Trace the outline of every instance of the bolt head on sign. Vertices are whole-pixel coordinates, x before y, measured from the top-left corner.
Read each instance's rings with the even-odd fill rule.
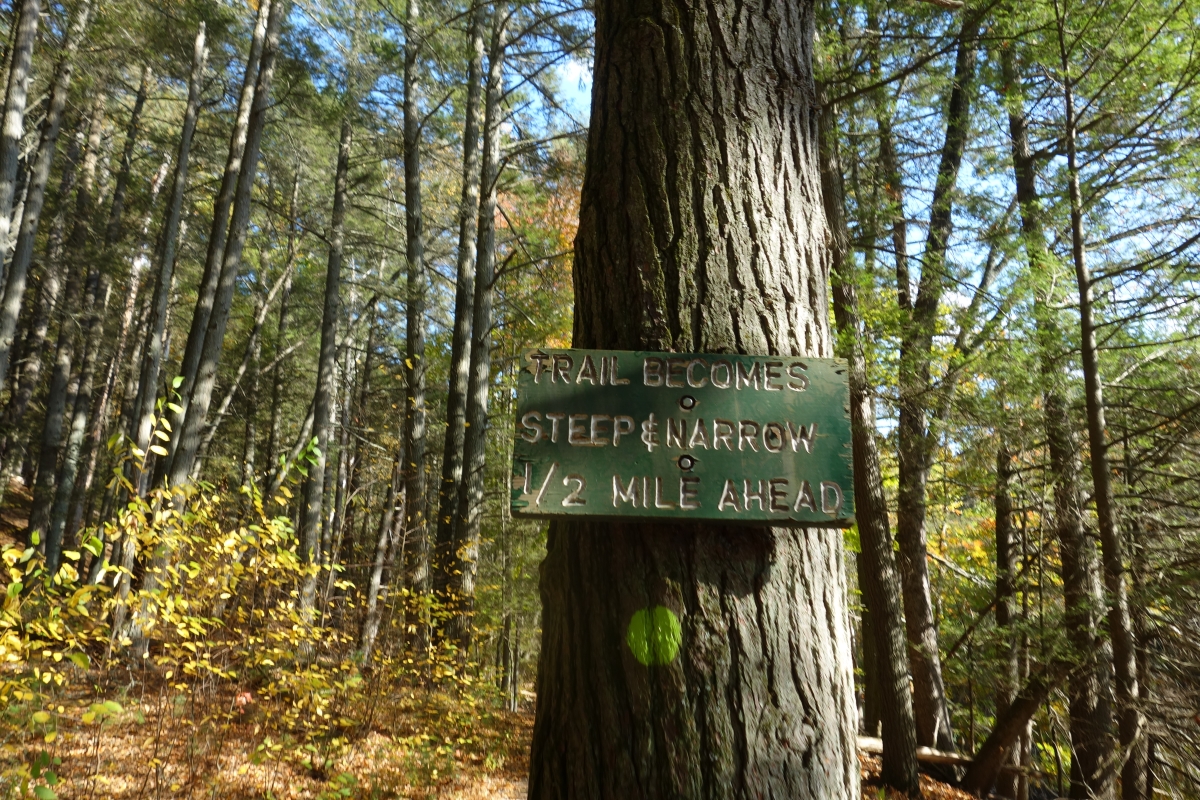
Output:
[[[515,517],[669,519],[733,523],[850,526],[854,516],[848,378],[845,360],[761,355],[691,354],[546,348],[525,353],[519,374],[511,502]]]

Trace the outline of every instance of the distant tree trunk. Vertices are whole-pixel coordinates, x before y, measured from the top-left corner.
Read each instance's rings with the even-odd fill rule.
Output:
[[[408,0],[405,13],[404,96],[404,152],[407,285],[405,372],[406,392],[404,444],[405,462],[405,536],[412,540],[408,566],[410,584],[415,595],[424,597],[430,590],[430,549],[426,521],[426,369],[425,352],[426,330],[425,311],[426,279],[424,263],[421,176],[421,140],[422,136],[418,78],[420,71],[421,35],[418,30],[419,0]],[[428,619],[415,620],[418,648],[423,650],[428,641]]]
[[[490,47],[485,112],[483,158],[481,170],[482,200],[479,209],[479,239],[475,275],[469,377],[463,459],[463,486],[456,515],[453,546],[449,566],[453,614],[449,636],[458,643],[463,658],[468,653],[472,639],[475,581],[484,501],[488,408],[490,391],[491,343],[496,257],[495,217],[497,212],[497,194],[500,171],[500,127],[504,118],[502,106],[504,61],[507,42],[508,3],[496,2],[494,9],[494,21]]]
[[[1002,443],[997,452],[996,488],[994,496],[996,564],[996,592],[995,619],[1000,640],[1001,669],[995,695],[995,706],[998,712],[1008,707],[1014,700],[1021,680],[1017,635],[1014,630],[1016,614],[1013,605],[1016,593],[1017,557],[1015,535],[1012,524],[1012,502],[1008,487],[1012,476],[1012,455]],[[1003,797],[1017,798],[1016,772],[1002,773],[997,789]],[[1008,763],[1019,764],[1015,747]]]
[[[164,334],[172,283],[190,160],[191,145],[197,124],[202,84],[208,53],[204,22],[199,25],[194,44],[192,66],[189,82],[189,92],[176,156],[169,201],[160,232],[155,254],[155,284],[149,319],[146,328],[137,394],[133,406],[134,419],[129,427],[135,446],[144,453],[149,448],[153,427],[152,422],[163,355]],[[146,476],[140,475],[138,486],[144,493]]]
[[[79,481],[80,466],[87,444],[88,423],[91,418],[96,431],[94,444],[98,445],[104,423],[109,387],[105,380],[99,399],[94,397],[96,372],[101,355],[107,311],[114,274],[115,248],[122,237],[125,202],[131,170],[132,155],[140,128],[141,117],[148,91],[151,73],[144,69],[126,132],[126,141],[115,178],[110,211],[101,248],[94,267],[94,289],[90,288],[93,281],[90,277],[83,322],[84,350],[80,368],[80,388],[76,396],[67,443],[60,471],[47,542],[47,563],[52,564],[50,547],[52,542],[61,545],[68,530],[72,505],[77,504],[82,514],[83,498],[78,490],[87,488],[91,476],[85,473],[84,481]],[[118,334],[118,347],[122,347],[127,326],[132,317],[133,305],[126,303],[128,316],[122,319],[126,329]],[[137,275],[132,273],[127,294],[135,303],[138,290]],[[81,239],[75,252],[81,258],[86,251],[86,242]],[[114,361],[119,362],[123,354],[118,351]]]
[[[10,230],[20,157],[20,143],[23,133],[33,48],[35,44],[41,9],[41,0],[21,0],[19,14],[13,23],[15,29],[7,80],[2,122],[0,126],[0,254],[6,254],[9,249]]]
[[[363,664],[370,663],[387,599],[388,578],[395,558],[396,542],[394,518],[396,510],[398,490],[403,480],[402,469],[403,459],[398,457],[394,461],[385,503],[381,516],[377,533],[377,540],[368,583],[364,617],[359,638],[359,647]]]
[[[1121,767],[1121,800],[1146,800],[1146,746],[1143,714],[1140,706],[1136,639],[1130,617],[1124,546],[1118,523],[1108,453],[1106,420],[1094,314],[1093,281],[1086,258],[1077,146],[1077,119],[1064,20],[1060,18],[1057,28],[1065,113],[1064,117],[1072,252],[1079,300],[1081,359],[1084,378],[1091,472],[1098,525],[1106,593],[1107,623],[1113,658],[1120,748],[1116,757]]]
[[[245,419],[241,465],[241,485],[248,486],[254,481],[255,471],[257,428],[257,411],[260,377],[261,339],[261,322],[253,332],[248,347],[247,359],[250,376],[245,394],[244,411]],[[266,317],[263,313],[266,300],[264,296],[265,286],[261,279],[263,269],[260,256],[260,267],[258,271],[258,293],[256,313],[256,322],[260,315]],[[214,420],[213,430],[220,418]]]
[[[91,10],[91,0],[85,0],[75,11],[54,76],[46,113],[42,125],[38,147],[29,178],[15,251],[7,274],[0,312],[0,391],[5,386],[15,332],[25,293],[26,283],[45,197],[45,193],[71,83],[75,55],[88,27]],[[4,169],[2,152],[0,154],[0,172]],[[0,142],[0,148],[7,147],[7,138]]]
[[[855,282],[848,251],[849,246],[835,109],[825,105],[820,117],[821,135],[818,152],[825,216],[831,232],[829,249],[834,316],[841,344],[840,348],[849,365],[850,400],[856,520],[860,539],[859,582],[866,608],[863,627],[864,651],[874,656],[866,668],[875,671],[874,680],[883,730],[882,778],[885,784],[911,796],[921,795],[916,755],[917,735],[911,694],[907,644],[902,612],[900,579],[895,560],[877,447],[873,401],[867,376]]]
[[[529,791],[530,800],[674,797],[696,798],[807,797],[829,800],[859,797],[854,701],[841,530],[621,522],[551,523],[541,577],[543,620]],[[817,105],[811,63],[814,41],[814,3],[684,6],[648,0],[604,0],[597,2],[593,99],[575,259],[575,346],[687,352],[785,353],[800,356],[832,356],[825,224],[817,164]],[[624,642],[631,617],[646,607],[664,607],[680,620],[680,649],[673,661],[646,667]]]
[[[349,106],[342,121],[336,170],[328,263],[326,276],[316,388],[313,401],[314,415],[313,433],[318,448],[315,463],[311,466],[303,488],[301,517],[297,533],[303,561],[310,563],[317,561],[325,472],[332,425],[333,397],[337,355],[337,329],[341,311],[340,297],[342,264],[345,238],[344,234],[350,153],[353,131]],[[307,575],[299,598],[302,611],[309,612],[315,607],[318,576],[314,573]]]
[[[275,350],[277,354],[285,347],[288,328],[292,287],[291,267],[295,263],[297,242],[297,209],[300,179],[299,168],[297,167],[292,186],[289,205],[287,248],[285,271],[286,277],[280,302]],[[277,366],[272,376],[271,419],[267,445],[266,470],[267,477],[273,476],[279,467],[278,461],[282,438],[282,422],[284,381],[282,368]]]
[[[29,326],[29,331],[24,343],[25,362],[16,389],[11,393],[0,428],[3,438],[0,447],[0,462],[3,466],[3,475],[12,471],[10,452],[15,440],[19,438],[21,423],[40,380],[43,365],[49,345],[48,334],[52,318],[59,312],[63,292],[62,259],[68,209],[75,184],[82,141],[86,136],[88,121],[85,117],[80,123],[81,129],[71,139],[63,168],[57,202],[58,207],[47,238],[46,252],[41,273],[38,302]]]
[[[64,418],[69,407],[73,409],[73,400],[68,391],[77,342],[79,336],[73,320],[81,305],[86,283],[91,297],[91,279],[93,271],[84,259],[83,253],[94,204],[94,190],[106,101],[105,93],[97,91],[93,97],[87,142],[82,168],[82,176],[77,190],[73,227],[64,248],[70,270],[59,315],[60,320],[54,368],[50,381],[38,460],[38,472],[33,494],[29,530],[42,532],[44,541],[49,528],[54,500]],[[85,305],[85,317],[89,310]]]
[[[280,30],[287,6],[286,0],[272,0],[253,99],[253,107],[250,115],[224,251],[200,357],[182,421],[175,439],[176,445],[167,474],[169,487],[181,486],[189,480],[212,399],[237,277],[240,267],[252,205],[252,189],[256,178],[260,147],[269,107],[269,99],[279,45]]]
[[[112,356],[107,368],[107,374],[92,412],[85,448],[87,455],[83,476],[76,489],[72,512],[67,525],[66,534],[69,539],[81,525],[103,442],[106,438],[109,421],[109,404],[118,382],[125,360],[129,334],[133,324],[136,305],[141,286],[143,265],[139,259],[138,253],[130,260],[130,279]],[[152,211],[170,164],[169,157],[162,163],[152,182],[148,205]],[[148,216],[142,235],[148,232],[149,220]],[[119,220],[114,230],[119,237],[120,224]]]
[[[179,373],[184,379],[178,391],[180,411],[173,416],[169,455],[156,461],[153,484],[158,485],[167,475],[178,446],[203,351],[210,317],[217,290],[217,283],[223,267],[230,212],[238,187],[239,176],[242,171],[252,111],[255,104],[255,91],[273,0],[261,0],[258,5],[257,16],[245,67],[237,111],[230,139],[226,162],[220,187],[213,201],[213,218],[209,236],[204,271],[197,289],[197,298]]]
[[[897,540],[899,545],[905,614],[913,675],[914,701],[919,744],[951,752],[955,747],[941,670],[937,628],[931,600],[927,563],[926,530],[926,485],[934,444],[928,428],[928,412],[932,400],[931,361],[939,307],[946,282],[945,259],[954,220],[952,216],[958,174],[969,133],[980,19],[976,13],[965,20],[960,31],[953,81],[946,108],[946,133],[936,178],[926,247],[916,297],[901,310],[907,315],[901,345],[899,384]],[[907,295],[907,285],[900,290]]]
[[[1054,265],[1047,250],[1041,219],[1041,204],[1036,185],[1036,167],[1031,153],[1019,84],[1020,76],[1010,52],[1001,59],[1008,89],[1018,96],[1007,104],[1017,198],[1022,220],[1022,237],[1032,272],[1036,279],[1034,309],[1043,392],[1043,403],[1051,481],[1054,488],[1054,528],[1060,547],[1065,627],[1078,665],[1070,675],[1068,689],[1072,752],[1070,798],[1112,798],[1113,788],[1105,762],[1111,754],[1112,713],[1108,687],[1111,656],[1107,643],[1097,637],[1097,611],[1104,603],[1094,547],[1084,529],[1082,499],[1080,495],[1078,453],[1063,392],[1064,368],[1059,355],[1064,344],[1054,311]]]
[[[479,113],[483,64],[486,6],[480,4],[472,12],[468,38],[470,56],[467,75],[467,93],[463,134],[462,191],[459,210],[459,234],[456,268],[456,286],[444,447],[434,557],[434,591],[445,598],[452,579],[449,566],[453,562],[457,510],[463,483],[463,449],[465,444],[467,395],[469,386],[472,339],[472,322],[475,282],[480,185]]]

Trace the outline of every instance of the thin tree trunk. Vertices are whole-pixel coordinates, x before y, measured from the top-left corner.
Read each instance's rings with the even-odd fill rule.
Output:
[[[426,367],[425,354],[426,326],[425,315],[426,279],[424,262],[421,177],[421,112],[419,106],[419,84],[421,40],[418,25],[420,11],[418,0],[408,0],[405,14],[404,97],[404,149],[407,288],[405,370],[406,392],[404,443],[405,462],[405,538],[411,537],[413,546],[409,552],[409,582],[415,597],[424,597],[430,590],[430,547],[426,522]],[[418,650],[423,652],[428,642],[428,620],[422,617],[413,622]]]
[[[393,462],[392,475],[388,487],[386,500],[380,520],[371,572],[369,576],[364,618],[359,637],[359,647],[363,664],[370,663],[387,599],[388,576],[391,571],[396,549],[396,543],[394,519],[396,508],[398,489],[403,480],[401,458],[397,457]]]
[[[1060,547],[1060,563],[1063,585],[1064,623],[1077,666],[1071,673],[1068,686],[1072,755],[1070,767],[1070,797],[1077,800],[1110,798],[1114,789],[1105,764],[1113,749],[1111,745],[1112,716],[1108,682],[1111,655],[1107,643],[1098,639],[1096,612],[1104,605],[1094,548],[1083,527],[1083,501],[1080,496],[1078,454],[1063,392],[1065,368],[1060,357],[1063,341],[1054,310],[1054,264],[1047,250],[1041,219],[1041,204],[1036,185],[1036,170],[1029,145],[1026,120],[1019,91],[1019,76],[1012,54],[1005,52],[1002,59],[1006,87],[1019,95],[1008,103],[1010,135],[1017,198],[1022,220],[1022,237],[1035,283],[1034,308],[1043,391],[1044,419],[1054,495],[1054,528]]]
[[[1144,720],[1140,706],[1136,639],[1130,617],[1124,548],[1117,517],[1108,452],[1106,420],[1094,314],[1093,281],[1086,258],[1077,146],[1077,121],[1064,21],[1060,16],[1057,28],[1065,114],[1064,118],[1071,225],[1071,245],[1079,299],[1081,360],[1085,386],[1085,397],[1093,494],[1096,509],[1106,594],[1108,632],[1112,651],[1120,749],[1115,755],[1121,770],[1121,800],[1146,800],[1146,743],[1144,735]]]
[[[115,179],[110,211],[101,250],[95,264],[95,290],[90,290],[84,303],[93,305],[90,315],[85,311],[83,328],[85,345],[80,370],[80,388],[76,397],[67,443],[60,471],[47,542],[47,563],[53,565],[50,547],[52,542],[60,546],[68,533],[72,505],[78,505],[81,514],[84,500],[80,490],[87,491],[91,476],[86,468],[83,482],[79,480],[80,465],[87,446],[88,421],[92,419],[95,438],[92,444],[97,445],[102,434],[110,385],[106,379],[97,398],[93,397],[97,367],[100,357],[112,280],[114,276],[115,248],[122,237],[125,203],[131,169],[132,155],[140,128],[141,117],[149,87],[151,71],[145,68],[126,131],[126,140]],[[131,275],[127,296],[136,301],[138,288],[136,275]],[[127,315],[121,319],[126,326],[131,321],[133,306],[127,303]],[[127,328],[118,334],[118,347],[123,347]],[[87,245],[81,240],[76,254],[81,257]],[[124,354],[118,351],[114,367]]]
[[[212,423],[206,427],[193,467],[192,478],[197,479],[203,462],[219,428],[226,417],[243,379],[254,363],[255,381],[260,372],[255,361],[259,358],[262,329],[273,301],[283,288],[291,285],[292,271],[290,266],[285,273],[278,278],[267,294],[256,303],[257,306],[251,329],[241,361],[223,398],[214,414]],[[267,366],[267,371],[278,367],[278,363],[273,362]]]
[[[25,293],[26,283],[45,197],[45,192],[57,143],[74,67],[74,57],[87,30],[91,12],[91,0],[85,0],[77,9],[72,20],[55,73],[35,159],[31,172],[14,253],[6,278],[3,301],[0,305],[0,391],[5,386],[15,332]],[[0,148],[7,147],[5,139]]]
[[[7,81],[2,123],[0,123],[0,254],[8,254],[10,232],[20,155],[20,144],[23,134],[33,49],[35,45],[41,10],[41,0],[22,0],[18,17],[14,22],[15,31]]]
[[[328,264],[326,277],[317,379],[313,403],[314,413],[313,431],[317,446],[316,461],[311,467],[303,488],[301,516],[297,536],[300,543],[302,560],[310,564],[316,562],[324,487],[325,470],[332,423],[332,409],[337,353],[337,330],[341,309],[340,297],[341,275],[345,237],[345,220],[350,153],[353,133],[350,101],[342,121],[335,178]],[[312,612],[316,600],[317,574],[312,570],[305,578],[300,597],[301,612]]]
[[[269,108],[269,96],[274,74],[281,26],[287,7],[287,0],[272,0],[258,74],[253,94],[253,107],[247,127],[245,147],[238,174],[237,184],[224,252],[204,338],[204,343],[185,413],[175,438],[176,445],[167,474],[169,487],[181,486],[189,480],[212,399],[238,272],[240,267],[252,205],[252,189],[256,178],[261,142]]]
[[[897,539],[899,546],[905,614],[913,675],[914,702],[919,744],[951,752],[955,749],[938,648],[938,633],[930,595],[925,524],[926,512],[926,486],[934,442],[928,429],[928,412],[932,399],[931,366],[933,340],[941,297],[946,283],[945,260],[953,223],[952,215],[957,178],[969,132],[980,17],[975,13],[964,21],[960,33],[952,87],[947,101],[946,130],[930,214],[929,231],[916,298],[902,311],[908,316],[902,338],[899,371],[899,385]]]
[[[476,264],[470,354],[470,365],[463,458],[463,486],[456,515],[455,536],[449,566],[453,616],[449,637],[456,642],[464,658],[469,651],[472,638],[475,585],[480,534],[484,504],[488,406],[490,393],[491,343],[496,257],[496,225],[498,180],[500,175],[500,128],[504,118],[502,106],[504,61],[507,42],[508,3],[496,2],[494,13],[485,104],[483,159],[481,170],[482,200],[479,207],[479,240]]]
[[[260,266],[258,272],[258,291],[260,307],[256,309],[256,328],[252,333],[247,360],[250,374],[249,384],[245,396],[245,423],[243,435],[243,449],[241,463],[241,484],[248,487],[255,479],[256,444],[257,434],[257,411],[260,377],[261,339],[261,325],[257,320],[260,315],[265,319],[266,298],[262,296],[265,287],[262,282],[263,260],[260,254]],[[218,414],[210,430],[214,431],[224,412],[219,409]],[[204,449],[205,454],[208,449],[206,445]]]
[[[26,362],[23,367],[16,389],[11,394],[2,424],[3,442],[0,446],[0,460],[5,474],[10,473],[10,451],[19,432],[24,415],[39,384],[43,365],[50,343],[47,337],[52,319],[60,310],[63,292],[62,259],[68,209],[75,185],[82,141],[86,136],[88,121],[85,117],[81,122],[81,128],[71,139],[67,152],[57,199],[57,210],[48,235],[44,265],[42,270],[38,302],[24,346]]]
[[[273,4],[284,0],[261,0],[258,5],[257,16],[245,67],[237,110],[220,187],[213,201],[213,218],[208,241],[204,271],[197,289],[197,298],[179,373],[184,378],[178,392],[179,410],[172,419],[173,434],[169,446],[169,455],[156,461],[153,484],[158,485],[167,476],[179,442],[204,348],[211,313],[214,305],[218,281],[225,263],[226,239],[230,227],[229,214],[238,190],[239,177],[244,167],[251,115],[256,101],[255,93],[267,29]]]
[[[150,444],[153,426],[152,422],[163,355],[165,325],[173,280],[184,198],[187,186],[191,146],[197,123],[203,78],[208,54],[205,23],[201,22],[194,43],[192,66],[189,82],[189,91],[177,153],[169,201],[156,248],[156,273],[153,299],[145,335],[137,395],[133,405],[134,418],[130,427],[134,444],[144,454]],[[146,491],[145,475],[138,475],[139,490]]]
[[[82,251],[85,244],[94,203],[93,195],[105,109],[106,98],[104,92],[96,92],[89,115],[90,122],[81,178],[76,195],[74,223],[64,249],[70,271],[59,315],[60,320],[54,370],[51,376],[38,458],[38,472],[33,494],[29,530],[48,533],[54,500],[64,418],[69,408],[73,408],[73,398],[68,390],[79,332],[74,322],[74,315],[80,310],[85,283],[90,285],[93,271],[84,260]],[[90,311],[85,303],[84,315]]]
[[[286,277],[280,302],[275,350],[277,354],[285,345],[289,321],[290,303],[292,288],[292,269],[296,256],[297,232],[297,208],[299,188],[299,169],[297,168],[293,182],[289,206],[289,226],[287,242],[287,262],[285,266]],[[278,367],[272,376],[271,419],[268,440],[266,464],[266,473],[269,477],[274,475],[280,467],[278,463],[282,438],[282,422],[284,381],[282,369]]]
[[[71,515],[66,530],[68,538],[81,526],[85,508],[92,485],[102,445],[105,440],[109,422],[109,404],[120,377],[121,369],[125,362],[129,334],[134,322],[134,314],[142,283],[142,263],[138,253],[130,260],[130,281],[117,335],[113,356],[109,363],[106,377],[95,402],[85,446],[87,457],[82,481],[78,485]],[[148,233],[149,219],[170,165],[169,157],[164,160],[152,181],[147,218],[142,232],[145,237]],[[114,230],[119,237],[120,225],[119,219]]]
[[[822,112],[819,157],[826,220],[831,229],[830,250],[832,292],[835,321],[849,368],[850,402],[856,514],[860,544],[859,582],[866,608],[863,636],[871,635],[870,647],[864,640],[864,653],[870,651],[874,658],[866,667],[874,671],[883,731],[882,778],[885,784],[911,796],[921,795],[916,755],[917,731],[911,695],[907,644],[901,606],[901,583],[894,556],[877,446],[873,400],[868,382],[855,283],[848,257],[849,235],[847,230],[835,108],[825,106]]]
[[[552,522],[541,572],[542,634],[529,785],[529,799],[810,797],[831,800],[860,797],[842,532],[826,528],[780,528],[606,521]],[[832,356],[825,224],[817,162],[817,111],[811,61],[814,44],[814,5],[807,1],[767,6],[718,2],[703,6],[608,0],[597,4],[592,112],[575,255],[575,347]],[[630,620],[646,607],[660,607],[678,620],[678,652],[666,663],[639,663],[625,641]]]
[[[994,495],[996,563],[996,595],[995,614],[997,630],[1000,640],[1001,669],[995,695],[996,710],[1007,708],[1014,701],[1021,680],[1017,638],[1014,628],[1016,614],[1013,605],[1016,593],[1017,557],[1015,535],[1012,524],[1012,502],[1009,492],[1009,485],[1012,475],[1012,455],[1002,443],[997,452],[996,486]],[[1002,796],[1015,799],[1017,791],[1016,772],[1002,773],[997,789]],[[1008,760],[1009,764],[1019,764],[1017,751],[1014,747]]]
[[[485,5],[479,4],[472,13],[468,39],[470,57],[467,74],[467,93],[463,134],[462,194],[460,199],[454,318],[448,388],[445,437],[434,555],[434,591],[445,598],[452,579],[449,565],[453,562],[457,510],[463,484],[463,454],[472,344],[472,324],[480,199],[479,109],[483,69],[484,37],[487,16]]]

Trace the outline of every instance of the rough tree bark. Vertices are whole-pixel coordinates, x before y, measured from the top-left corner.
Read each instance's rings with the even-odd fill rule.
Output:
[[[387,589],[395,555],[396,533],[394,521],[398,491],[403,479],[401,467],[403,462],[402,458],[397,457],[394,462],[385,502],[377,532],[375,552],[368,581],[368,588],[362,625],[360,630],[359,641],[362,663],[369,664],[382,619],[382,613],[387,601]]]
[[[1143,714],[1140,706],[1136,640],[1129,609],[1124,547],[1118,521],[1108,454],[1107,429],[1094,314],[1093,280],[1087,263],[1077,147],[1077,119],[1065,21],[1060,16],[1057,27],[1063,96],[1069,203],[1070,207],[1072,259],[1075,269],[1080,320],[1081,365],[1083,373],[1093,495],[1096,508],[1106,596],[1107,621],[1113,661],[1120,750],[1114,755],[1121,770],[1121,792],[1123,800],[1142,800],[1147,797],[1146,765],[1147,757]]]
[[[83,2],[75,11],[54,76],[46,113],[42,125],[38,147],[29,179],[15,250],[6,278],[2,304],[0,304],[0,391],[4,388],[10,362],[10,357],[19,314],[23,304],[27,278],[45,198],[45,192],[57,143],[74,67],[74,57],[87,30],[92,6],[91,2]]]
[[[473,305],[474,301],[480,185],[479,112],[485,40],[486,7],[482,3],[472,12],[468,38],[470,57],[467,74],[467,93],[464,119],[462,185],[459,213],[459,237],[457,253],[455,303],[447,402],[446,429],[435,537],[433,587],[435,592],[445,597],[451,581],[450,565],[454,549],[456,517],[462,484],[467,398],[470,370]]]
[[[543,620],[529,798],[553,798],[858,798],[854,700],[841,535],[839,530],[585,522],[551,525],[541,577]],[[677,5],[651,0],[603,0],[597,3],[593,100],[574,270],[576,347],[831,356],[826,233],[817,166],[817,111],[813,77],[814,15],[813,2]],[[681,620],[681,648],[672,662],[646,668],[624,644],[631,615],[648,606],[665,606]]]
[[[1065,366],[1061,355],[1063,340],[1054,309],[1054,263],[1048,251],[1041,219],[1041,203],[1036,184],[1036,166],[1031,152],[1020,88],[1020,75],[1011,52],[1001,59],[1007,88],[1017,96],[1008,102],[1010,137],[1017,199],[1021,215],[1023,244],[1036,282],[1034,304],[1050,475],[1054,490],[1054,532],[1059,542],[1064,605],[1064,622],[1074,661],[1080,665],[1069,675],[1068,690],[1072,755],[1070,767],[1070,797],[1079,800],[1092,797],[1104,800],[1113,796],[1113,786],[1105,763],[1111,752],[1112,711],[1109,696],[1110,653],[1107,643],[1097,639],[1097,612],[1104,604],[1094,546],[1084,529],[1082,499],[1079,486],[1078,451],[1063,391]]]
[[[946,254],[953,225],[954,198],[959,170],[969,133],[980,16],[974,13],[964,21],[960,33],[953,80],[946,108],[946,129],[931,206],[929,228],[917,292],[913,297],[905,273],[899,296],[906,318],[901,343],[898,377],[899,384],[897,538],[899,545],[905,614],[913,676],[913,691],[919,744],[947,751],[955,750],[938,649],[938,634],[931,600],[926,547],[926,486],[933,446],[928,425],[928,412],[933,400],[931,376],[932,344],[939,316],[938,310],[946,282]]]
[[[405,507],[404,535],[412,538],[413,546],[409,552],[409,581],[413,591],[419,598],[430,591],[430,545],[427,532],[425,495],[426,479],[426,372],[425,351],[426,329],[425,313],[426,281],[424,259],[421,178],[421,119],[418,78],[420,66],[421,35],[418,30],[419,0],[408,0],[406,5],[403,116],[407,282],[405,371],[406,391],[404,443]],[[415,622],[417,642],[423,646],[428,637],[428,622],[422,619]]]
[[[302,559],[308,563],[316,562],[324,486],[325,469],[332,425],[333,398],[337,353],[337,327],[341,311],[340,296],[349,165],[353,129],[348,109],[341,125],[333,202],[316,387],[313,400],[314,414],[314,434],[317,444],[316,462],[310,467],[303,488],[300,522],[297,533]],[[300,596],[301,611],[308,612],[314,608],[317,588],[317,575],[315,571],[306,576]]]
[[[478,241],[471,329],[470,364],[462,470],[463,481],[455,516],[454,537],[446,568],[450,575],[450,593],[453,612],[449,633],[464,656],[469,650],[472,636],[476,568],[483,511],[488,407],[490,390],[491,344],[496,257],[496,238],[497,186],[500,173],[500,128],[504,116],[501,106],[509,4],[498,1],[494,6],[485,107],[483,159],[481,170],[482,199],[479,208]]]
[[[882,778],[885,784],[911,796],[921,795],[916,754],[917,734],[912,702],[907,642],[902,612],[900,579],[895,559],[877,446],[873,400],[867,376],[855,280],[848,257],[849,236],[846,225],[842,172],[837,143],[836,110],[826,105],[821,112],[820,169],[825,213],[829,230],[833,308],[842,350],[848,361],[856,517],[860,543],[859,582],[866,607],[863,650],[872,656],[865,669],[870,670],[883,730]]]

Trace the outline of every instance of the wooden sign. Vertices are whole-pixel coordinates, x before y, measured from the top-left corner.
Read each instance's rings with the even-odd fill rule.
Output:
[[[511,504],[515,517],[576,518],[617,517],[789,525],[849,525],[853,523],[852,459],[847,370],[844,360],[787,357],[561,349],[526,352],[519,377]]]

